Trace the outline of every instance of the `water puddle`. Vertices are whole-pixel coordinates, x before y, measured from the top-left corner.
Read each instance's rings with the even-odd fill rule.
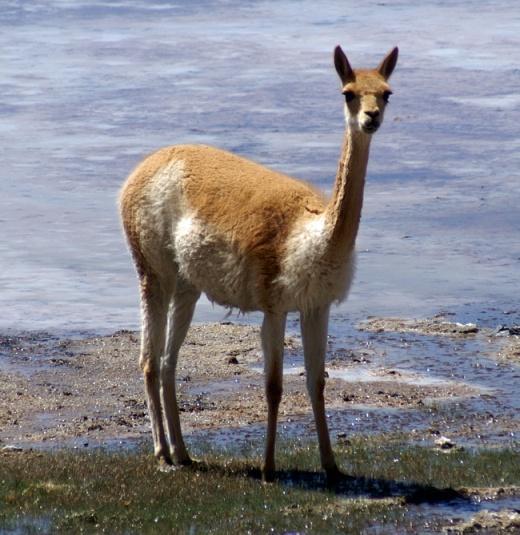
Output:
[[[395,368],[389,369],[358,367],[353,366],[344,368],[327,368],[326,371],[328,378],[341,380],[348,383],[390,382],[394,382],[418,386],[465,386],[476,391],[490,391],[490,389],[485,387],[462,382],[458,382],[439,377],[428,375],[422,375]],[[302,366],[291,366],[284,368],[284,375],[305,375],[305,368]]]
[[[520,494],[513,496],[489,500],[484,500],[478,497],[474,497],[466,501],[454,501],[449,503],[425,504],[417,505],[409,508],[409,513],[417,523],[425,526],[420,532],[428,535],[438,534],[440,527],[444,533],[450,534],[471,533],[515,533],[515,530],[501,529],[500,524],[493,522],[493,513],[502,513],[509,517],[508,512],[512,513],[520,511]],[[467,525],[466,531],[457,531],[463,524]]]
[[[182,390],[192,396],[203,398],[204,397],[208,397],[216,395],[228,395],[247,387],[247,381],[240,380],[242,379],[238,376],[230,379],[218,380],[193,385],[189,383],[182,385]]]
[[[2,525],[2,532],[9,535],[24,535],[31,533],[49,534],[53,532],[53,522],[50,516],[43,516],[24,515]]]
[[[9,374],[13,373],[28,377],[40,371],[48,371],[61,366],[70,366],[75,364],[69,359],[75,355],[68,347],[71,341],[86,338],[93,335],[89,332],[70,332],[66,333],[56,332],[34,331],[32,332],[18,332],[11,334],[0,334],[0,371]]]

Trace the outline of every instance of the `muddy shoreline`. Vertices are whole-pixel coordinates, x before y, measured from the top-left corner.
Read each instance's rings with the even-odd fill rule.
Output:
[[[393,443],[420,444],[438,451],[438,455],[466,454],[462,449],[485,448],[518,450],[519,408],[518,392],[520,341],[515,329],[486,329],[474,324],[461,324],[441,316],[429,319],[367,318],[345,336],[330,335],[326,371],[326,398],[328,422],[333,442],[350,447],[356,437],[367,436],[388,445]],[[0,336],[0,458],[8,462],[25,455],[44,455],[36,450],[78,449],[83,451],[101,446],[115,452],[144,445],[151,452],[151,434],[138,362],[139,333],[120,330],[110,335],[63,338],[43,331]],[[223,322],[192,326],[180,355],[177,380],[183,430],[190,450],[197,456],[208,444],[236,453],[263,450],[266,413],[258,327]],[[492,488],[468,487],[456,491],[466,499],[448,510],[420,504],[406,514],[425,526],[444,526],[445,533],[517,532],[519,524],[518,509],[519,486],[515,485]],[[279,438],[317,442],[305,384],[301,342],[295,324],[285,340],[284,391],[278,430]]]
[[[449,358],[475,359],[469,365],[487,378],[486,365],[508,375],[508,367],[518,375],[519,336],[494,336],[491,330],[448,322],[443,319],[415,320],[370,318],[358,326],[359,337],[354,348],[346,348],[341,341],[330,339],[327,363],[327,412],[333,440],[343,441],[356,434],[400,434],[412,440],[434,444],[440,436],[448,436],[456,446],[475,445],[490,447],[517,443],[518,416],[515,393],[483,385],[478,376],[461,379],[452,374],[429,376],[395,365],[388,356],[397,340],[404,347],[419,343],[438,344]],[[131,331],[119,331],[109,336],[63,339],[44,332],[0,336],[0,448],[122,446],[150,439],[149,424],[138,361],[139,334]],[[192,326],[180,357],[178,372],[179,399],[183,429],[190,443],[201,438],[220,441],[226,446],[238,447],[245,442],[262,444],[266,414],[260,346],[257,327],[225,322]],[[280,410],[279,432],[282,437],[313,437],[314,429],[306,389],[299,336],[286,336],[286,345],[283,401]],[[474,344],[485,346],[486,364],[482,373],[483,351]]]

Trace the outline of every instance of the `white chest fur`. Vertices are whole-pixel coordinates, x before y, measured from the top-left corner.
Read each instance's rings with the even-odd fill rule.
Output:
[[[276,282],[280,287],[285,300],[289,302],[289,309],[305,310],[319,305],[342,300],[346,297],[353,277],[354,267],[354,253],[352,252],[346,261],[339,261],[327,253],[327,247],[330,229],[325,225],[325,219],[322,215],[312,217],[294,229],[289,238],[281,267],[281,273]]]
[[[258,309],[258,301],[255,292],[255,283],[247,266],[247,259],[242,255],[223,237],[192,215],[187,215],[180,220],[176,226],[174,245],[176,258],[181,276],[206,294],[210,300],[228,307],[235,307],[245,311]]]

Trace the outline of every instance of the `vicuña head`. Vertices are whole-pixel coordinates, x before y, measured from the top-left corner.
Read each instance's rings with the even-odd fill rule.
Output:
[[[268,409],[266,446],[263,473],[266,480],[272,479],[275,471],[274,453],[278,408],[282,394],[284,335],[287,312],[298,311],[300,316],[307,385],[317,430],[322,465],[331,479],[339,475],[329,437],[323,396],[329,307],[347,296],[354,270],[354,245],[359,225],[371,135],[380,127],[390,92],[388,81],[397,61],[397,48],[391,51],[375,70],[353,70],[341,49],[336,47],[335,64],[346,100],[347,127],[332,195],[330,200],[307,184],[225,151],[201,145],[179,145],[162,148],[145,159],[128,178],[120,194],[121,217],[140,282],[142,322],[140,363],[144,376],[156,457],[164,463],[190,464],[191,460],[182,437],[176,394],[175,371],[178,354],[190,324],[196,303],[202,292],[211,300],[224,306],[244,311],[259,310],[264,313],[261,336],[265,365],[265,380]]]
[[[340,46],[336,46],[334,56],[335,66],[342,83],[342,91],[345,98],[345,116],[350,128],[356,131],[361,131],[367,134],[374,134],[382,123],[386,105],[392,92],[387,82],[395,67],[398,56],[398,48],[394,48],[384,59],[376,69],[364,70],[353,70]]]

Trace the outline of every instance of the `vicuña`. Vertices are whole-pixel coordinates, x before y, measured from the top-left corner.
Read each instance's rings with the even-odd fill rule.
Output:
[[[398,49],[394,48],[375,69],[353,69],[341,48],[336,46],[334,60],[345,102],[346,129],[333,191],[329,200],[310,185],[223,150],[203,145],[180,145],[165,147],[145,158],[126,180],[120,195],[120,208],[123,225],[139,278],[142,321],[140,364],[143,372],[156,458],[165,463],[186,465],[192,463],[182,436],[176,393],[175,377],[178,354],[191,322],[197,300],[203,291],[212,302],[242,311],[263,311],[261,340],[265,363],[265,384],[268,410],[263,478],[272,481],[275,471],[275,443],[278,409],[282,394],[284,335],[287,313],[299,310],[308,390],[316,424],[322,465],[329,479],[337,479],[340,475],[331,446],[324,406],[325,360],[330,304],[346,299],[352,279],[354,268],[354,247],[359,226],[370,143],[373,134],[380,128],[391,91],[388,82],[397,61]]]

